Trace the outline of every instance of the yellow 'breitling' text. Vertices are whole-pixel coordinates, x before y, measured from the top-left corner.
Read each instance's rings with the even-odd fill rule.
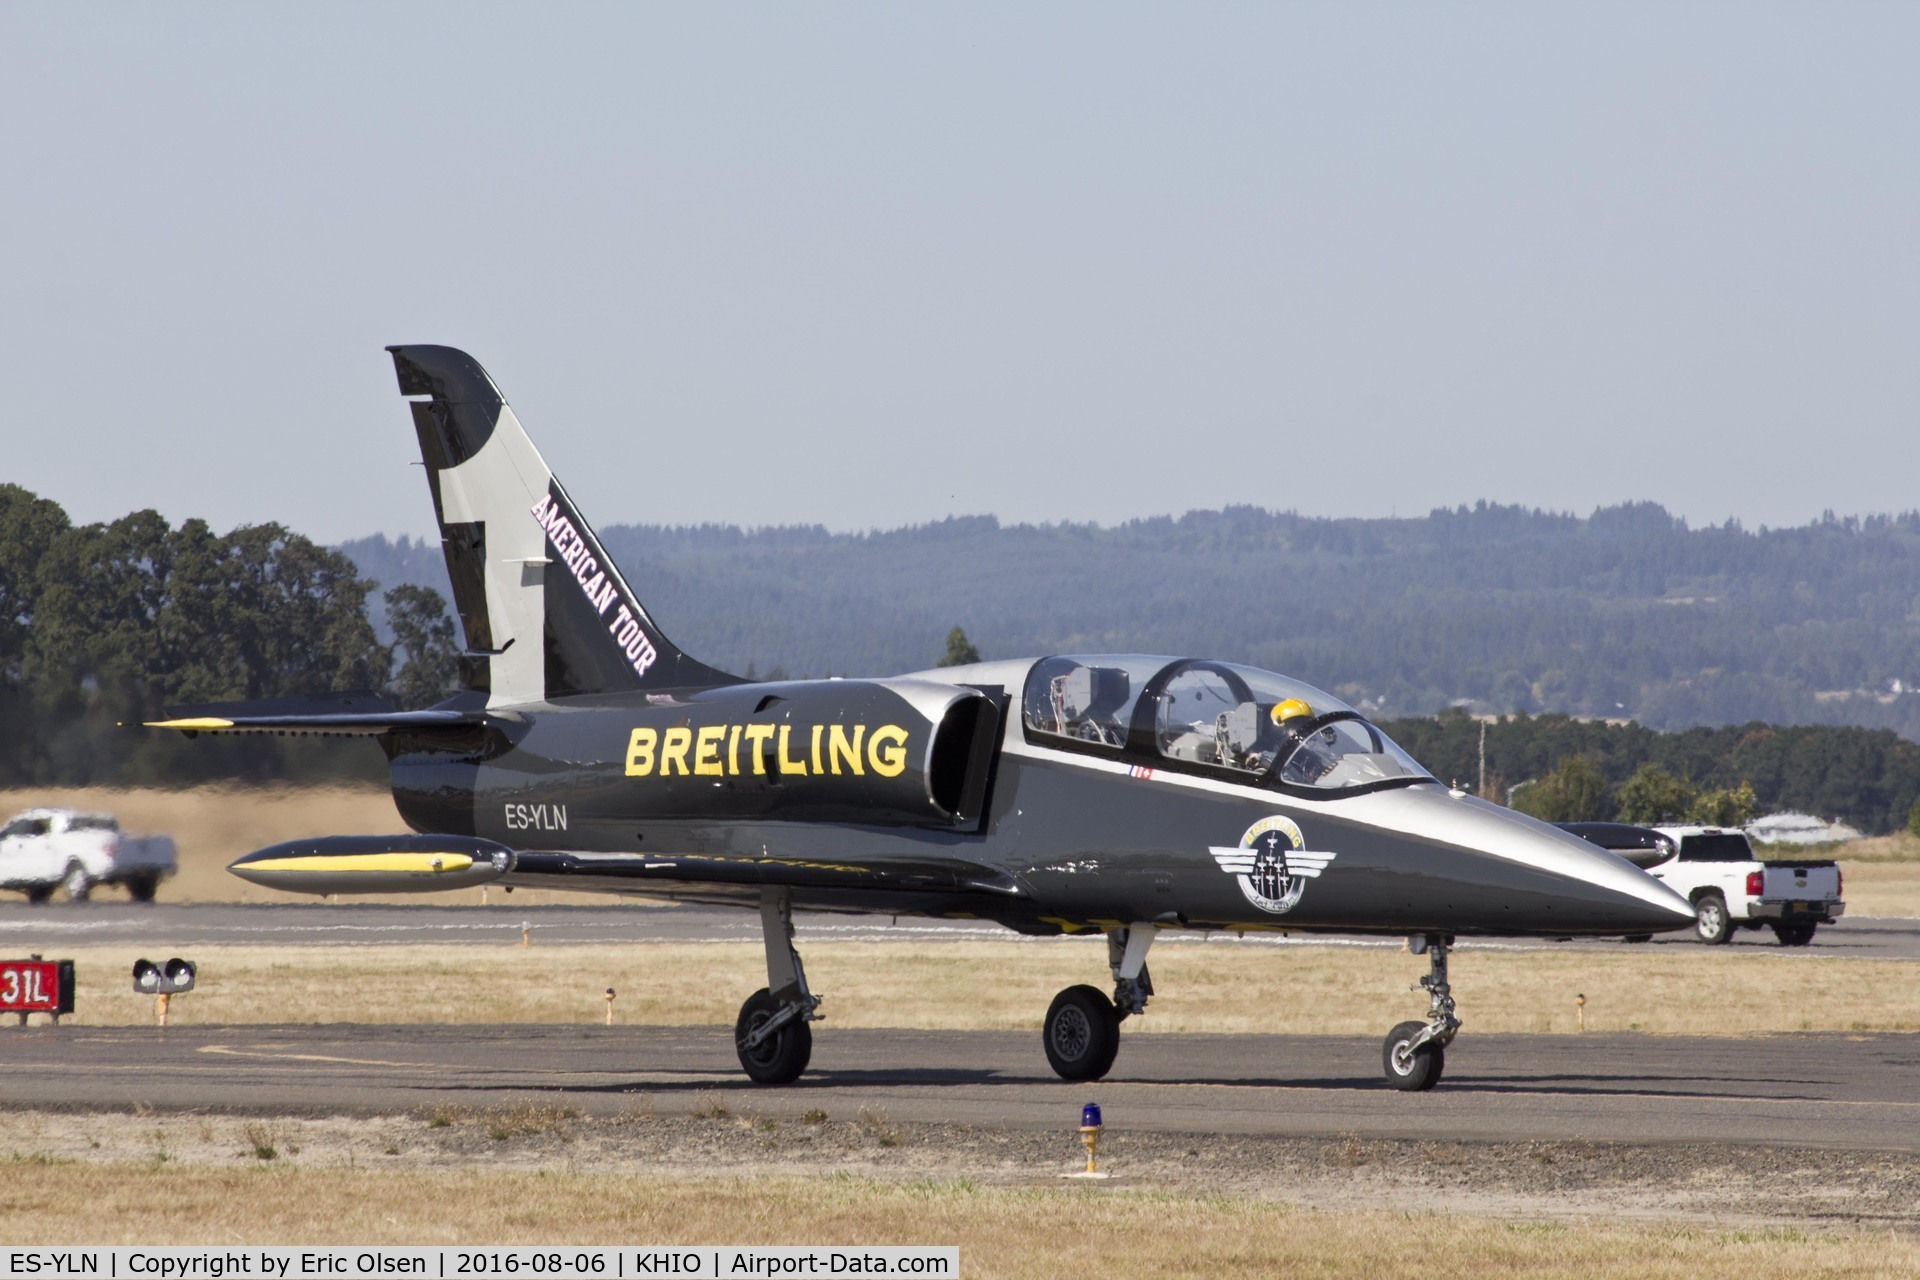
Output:
[[[908,730],[895,724],[883,724],[868,731],[867,725],[811,725],[797,735],[790,724],[754,723],[692,727],[676,726],[661,730],[641,726],[631,730],[624,770],[631,777],[778,775],[789,776],[850,775],[897,777],[906,769]]]

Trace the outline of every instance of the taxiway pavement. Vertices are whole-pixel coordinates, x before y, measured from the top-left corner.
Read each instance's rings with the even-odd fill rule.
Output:
[[[252,904],[142,904],[108,901],[33,907],[19,901],[0,903],[0,956],[80,946],[183,948],[198,945],[518,944],[523,923],[531,927],[536,943],[760,942],[759,915],[747,910],[610,903],[606,906],[424,905],[363,904],[348,900],[339,902]],[[1780,948],[1769,930],[1736,933],[1731,948],[1822,958],[1920,959],[1920,917],[1849,917],[1821,929],[1809,948]],[[1015,940],[1019,934],[982,922],[802,913],[796,919],[798,941],[904,941]],[[1402,940],[1317,934],[1234,936],[1173,931],[1162,935],[1156,945],[1342,945],[1399,948]],[[1583,940],[1567,943],[1467,939],[1461,949],[1525,950],[1628,947],[1617,940]],[[1684,932],[1658,937],[1641,947],[1699,946]]]
[[[609,1115],[643,1105],[671,1115],[709,1106],[717,1090],[735,1114],[796,1117],[816,1108],[839,1120],[867,1114],[898,1122],[1043,1129],[1071,1125],[1083,1101],[1101,1102],[1109,1127],[1177,1132],[1519,1141],[1710,1142],[1920,1150],[1920,1040],[1910,1036],[1813,1034],[1744,1039],[1593,1035],[1464,1035],[1450,1048],[1445,1081],[1428,1095],[1399,1094],[1384,1085],[1375,1038],[1126,1034],[1115,1074],[1100,1083],[1071,1085],[1052,1077],[1033,1033],[819,1029],[811,1073],[795,1086],[761,1089],[743,1081],[727,1030],[709,1028],[304,1025],[195,1028],[4,1028],[0,1038],[7,1108],[208,1110],[293,1114],[382,1113],[446,1106],[478,1110],[531,1103]]]

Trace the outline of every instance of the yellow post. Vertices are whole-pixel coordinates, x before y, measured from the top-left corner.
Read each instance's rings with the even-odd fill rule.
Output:
[[[158,1023],[163,1028],[168,1025],[168,1013],[170,998],[170,994],[162,993],[156,996]]]
[[[1578,1031],[1584,1032],[1585,1026],[1584,1008],[1587,1002],[1586,996],[1582,993],[1575,996]]]
[[[522,930],[522,942],[521,944],[523,948],[530,947],[530,922],[523,920],[521,928]]]
[[[1084,1171],[1060,1175],[1065,1178],[1106,1179],[1109,1175],[1096,1169],[1096,1149],[1103,1122],[1101,1110],[1097,1103],[1088,1103],[1082,1109],[1079,1132],[1087,1153],[1087,1162]]]
[[[611,1026],[613,1022],[613,1007],[616,993],[614,988],[610,986],[605,990],[604,997],[606,1004],[606,1025]]]

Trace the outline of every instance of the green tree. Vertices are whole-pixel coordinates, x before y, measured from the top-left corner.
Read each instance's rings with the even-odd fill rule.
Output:
[[[1690,820],[1703,825],[1723,827],[1742,827],[1756,816],[1758,807],[1756,795],[1750,784],[1743,780],[1738,786],[1703,792],[1692,804],[1687,815]]]
[[[39,593],[39,567],[53,543],[67,533],[71,523],[59,505],[14,484],[0,485],[0,679],[17,679]]]
[[[1560,762],[1557,767],[1537,783],[1516,789],[1513,799],[1513,808],[1545,821],[1556,822],[1600,820],[1607,813],[1608,785],[1605,777],[1596,766],[1583,755],[1574,755]]]
[[[1698,790],[1690,781],[1675,777],[1657,764],[1648,763],[1640,766],[1618,789],[1615,796],[1615,815],[1617,821],[1644,825],[1679,821],[1687,815],[1699,798]]]
[[[949,667],[967,665],[981,661],[981,657],[977,649],[968,639],[962,627],[955,625],[948,634],[946,640],[946,652],[936,665],[940,667]]]
[[[1908,812],[1906,824],[1908,832],[1914,836],[1920,839],[1920,800],[1916,800]]]
[[[452,619],[447,615],[446,602],[436,589],[414,585],[401,585],[385,592],[388,625],[395,638],[390,651],[397,669],[389,689],[401,706],[410,709],[429,707],[449,696],[457,688],[459,651]]]
[[[27,695],[12,737],[30,741],[26,757],[4,762],[21,781],[163,782],[226,774],[275,777],[302,748],[276,742],[185,744],[171,735],[129,732],[120,726],[156,718],[169,705],[377,688],[385,684],[390,662],[365,615],[366,582],[350,559],[276,525],[250,526],[217,536],[203,521],[190,519],[174,530],[158,512],[140,511],[105,524],[63,528],[47,541],[34,569],[31,615],[14,689]]]

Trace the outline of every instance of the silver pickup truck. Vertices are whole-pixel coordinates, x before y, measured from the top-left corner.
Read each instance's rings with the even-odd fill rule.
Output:
[[[71,901],[85,901],[97,885],[123,884],[134,901],[152,901],[160,882],[177,870],[173,840],[165,836],[130,836],[122,833],[114,816],[56,808],[35,808],[14,816],[0,831],[0,888],[24,892],[30,903],[44,903],[61,887]]]

